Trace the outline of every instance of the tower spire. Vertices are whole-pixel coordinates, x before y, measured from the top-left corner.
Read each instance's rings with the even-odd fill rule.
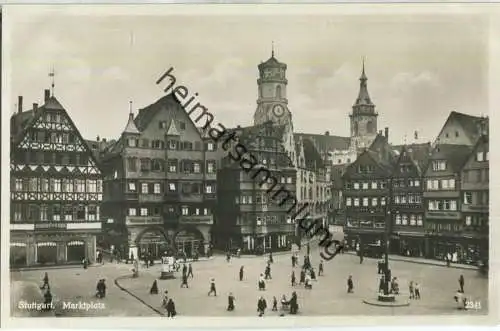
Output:
[[[133,114],[132,107],[133,103],[131,99],[129,102],[129,114]]]
[[[272,41],[272,57],[274,57],[274,41]]]
[[[363,57],[362,64],[362,71],[360,79],[360,88],[358,96],[355,105],[362,105],[360,104],[369,105],[373,105],[369,96],[368,90],[367,87],[367,81],[368,79],[365,72],[365,57]]]
[[[54,96],[55,82],[55,71],[53,66],[50,73],[49,74],[49,78],[50,76],[52,80],[51,83],[51,95]]]

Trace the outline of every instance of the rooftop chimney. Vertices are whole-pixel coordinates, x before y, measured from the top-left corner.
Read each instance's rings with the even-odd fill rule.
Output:
[[[328,132],[327,130],[325,133],[325,136],[329,136],[330,134],[329,130]]]
[[[38,110],[38,103],[33,103],[33,111],[36,113]]]
[[[18,96],[18,113],[21,113],[23,108],[23,96]]]
[[[44,101],[47,102],[50,97],[50,91],[49,89],[45,89],[44,92]]]
[[[97,143],[98,142],[100,141],[100,137],[98,135],[96,138]]]
[[[388,142],[389,138],[389,128],[387,127],[385,127],[385,133],[384,135]]]

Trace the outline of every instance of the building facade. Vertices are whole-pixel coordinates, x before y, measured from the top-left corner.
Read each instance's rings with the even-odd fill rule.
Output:
[[[292,215],[298,201],[293,197],[296,189],[296,170],[285,149],[282,141],[284,125],[277,125],[269,121],[263,124],[233,130],[237,135],[239,144],[245,146],[249,156],[243,159],[253,159],[251,170],[245,170],[250,166],[245,166],[226,157],[222,161],[223,165],[218,174],[218,217],[214,228],[215,244],[217,248],[232,251],[240,248],[243,253],[261,254],[271,251],[289,250],[295,238],[295,225],[292,219]]]
[[[424,175],[425,184],[423,193],[425,209],[425,225],[429,250],[426,256],[443,260],[448,253],[453,254],[460,254],[464,240],[462,234],[461,189],[461,171],[472,149],[470,146],[458,145],[437,145],[430,156],[428,165]]]
[[[487,136],[482,136],[478,140],[472,152],[469,156],[461,172],[461,186],[462,204],[461,208],[463,223],[463,235],[465,239],[465,244],[458,258],[463,260],[466,263],[474,263],[480,260],[484,262],[488,261],[489,257],[489,179],[489,141]]]
[[[23,111],[22,96],[18,101],[18,112],[11,117],[11,217],[10,228],[11,240],[10,261],[12,266],[50,265],[72,263],[80,263],[85,258],[91,262],[95,261],[96,237],[101,231],[100,207],[102,198],[102,175],[94,155],[76,127],[68,113],[55,97],[45,90],[43,106],[34,103],[31,110]]]
[[[108,148],[102,162],[105,174],[103,211],[107,217],[106,230],[109,235],[108,241],[130,256],[138,257],[147,254],[157,257],[167,254],[185,254],[191,256],[207,254],[211,243],[211,229],[214,221],[213,217],[216,203],[216,175],[218,163],[217,145],[200,129],[196,127],[175,95],[169,94],[147,107],[140,109],[136,118],[131,112],[126,126],[120,138]]]
[[[391,202],[392,228],[390,248],[392,253],[406,256],[421,257],[425,256],[426,248],[424,238],[425,235],[424,226],[425,211],[423,201],[423,188],[424,184],[422,180],[423,172],[426,168],[428,159],[431,151],[431,146],[429,142],[428,144],[415,144],[402,146],[398,153],[399,155],[391,176],[392,194]]]

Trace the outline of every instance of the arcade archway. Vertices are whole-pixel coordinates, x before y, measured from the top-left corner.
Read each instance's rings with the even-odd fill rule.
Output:
[[[157,259],[161,258],[165,253],[169,254],[172,248],[164,231],[160,228],[148,228],[139,234],[136,240],[137,250],[138,250],[139,258],[143,258],[146,256],[150,255],[152,258]]]
[[[190,228],[188,229],[184,229],[178,232],[175,236],[175,245],[178,253],[181,254],[185,253],[186,257],[190,258],[196,255],[199,256],[203,255],[204,251],[203,245],[204,243],[204,239],[202,233],[198,230],[194,228]]]

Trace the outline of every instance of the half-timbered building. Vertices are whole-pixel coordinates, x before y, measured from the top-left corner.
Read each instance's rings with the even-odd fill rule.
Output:
[[[85,258],[95,261],[96,235],[101,232],[100,205],[102,198],[102,183],[101,172],[91,151],[66,110],[49,91],[45,89],[44,104],[40,107],[35,102],[31,110],[23,111],[22,96],[18,100],[18,112],[11,117],[11,218],[10,225],[11,241],[10,261],[13,266],[23,266],[79,263]]]

